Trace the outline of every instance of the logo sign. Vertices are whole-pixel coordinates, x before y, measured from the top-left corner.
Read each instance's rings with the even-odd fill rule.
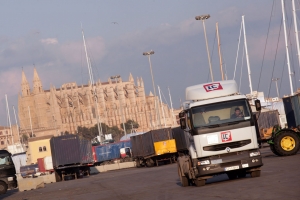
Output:
[[[211,83],[213,84],[208,84],[203,86],[206,91],[207,92],[208,92],[216,90],[223,90],[223,88],[220,83]]]
[[[232,141],[231,132],[229,131],[225,131],[227,132],[221,132],[221,136],[222,142],[225,142]]]
[[[229,153],[231,149],[228,147],[226,147],[225,150]]]

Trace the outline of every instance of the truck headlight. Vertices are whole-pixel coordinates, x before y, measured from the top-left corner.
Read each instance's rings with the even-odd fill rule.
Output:
[[[257,152],[250,152],[249,156],[250,154],[250,157],[260,156],[260,151],[255,151]]]
[[[198,165],[206,165],[210,164],[210,160],[205,160],[201,161],[198,161]]]
[[[11,181],[15,178],[13,177],[8,177],[7,180],[9,181]]]

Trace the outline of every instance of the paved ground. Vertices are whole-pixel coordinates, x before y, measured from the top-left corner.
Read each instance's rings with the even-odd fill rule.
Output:
[[[108,199],[112,200],[119,199],[123,200],[132,199],[169,199],[167,200],[179,199],[183,200],[190,199],[257,199],[261,200],[270,199],[300,199],[300,190],[298,189],[300,185],[300,151],[297,155],[288,157],[278,157],[272,154],[267,146],[261,150],[262,152],[264,165],[262,169],[261,177],[255,178],[246,177],[246,178],[234,180],[228,180],[227,175],[221,175],[208,180],[206,185],[203,187],[190,186],[185,188],[181,187],[178,177],[176,164],[150,168],[134,168],[102,173],[81,179],[62,182],[57,183],[47,184],[45,188],[22,192],[18,192],[18,190],[10,190],[7,194],[0,196],[0,199],[22,200],[47,199],[84,199],[88,200],[99,199]]]

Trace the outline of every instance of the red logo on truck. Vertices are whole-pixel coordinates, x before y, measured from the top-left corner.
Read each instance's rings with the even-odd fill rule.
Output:
[[[225,142],[232,141],[231,132],[229,131],[224,131],[226,132],[221,132],[221,136],[222,142]]]
[[[208,92],[216,90],[222,90],[223,88],[220,83],[211,83],[213,84],[208,84],[203,86],[207,93]]]

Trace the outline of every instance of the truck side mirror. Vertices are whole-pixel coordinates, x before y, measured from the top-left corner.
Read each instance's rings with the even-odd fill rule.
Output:
[[[185,115],[185,113],[184,112],[180,112],[179,114],[179,118],[183,118]]]
[[[186,127],[186,123],[185,118],[180,118],[180,123],[181,129],[186,129],[187,125]]]
[[[260,100],[256,99],[258,100],[255,100],[255,103],[256,111],[261,111],[261,105]]]

